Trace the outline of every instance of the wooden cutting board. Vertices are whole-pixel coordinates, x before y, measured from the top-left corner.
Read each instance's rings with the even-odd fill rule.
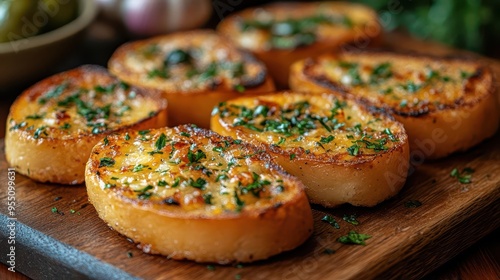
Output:
[[[15,216],[10,216],[7,209],[7,164],[5,160],[3,139],[0,143],[0,261],[6,263],[10,245],[6,242],[10,232],[6,225],[10,222],[9,218],[16,218],[16,270],[36,279],[87,278],[106,279],[129,279],[133,278],[158,279],[367,279],[375,278],[384,279],[396,278],[413,279],[422,277],[500,226],[500,132],[497,135],[465,153],[458,154],[443,160],[417,165],[412,171],[404,188],[398,196],[374,208],[358,208],[347,206],[331,210],[314,206],[313,212],[315,221],[314,235],[304,244],[295,250],[257,263],[240,266],[215,266],[215,270],[205,264],[170,260],[164,257],[144,254],[123,236],[110,229],[98,218],[93,206],[88,204],[85,186],[67,186],[36,183],[19,174],[15,177]],[[351,230],[371,235],[366,246],[340,244],[337,239]],[[449,176],[452,169],[469,167],[475,170],[471,184],[462,184]],[[424,49],[429,46],[395,37],[388,37],[388,43],[406,44],[408,49]],[[332,215],[339,223],[342,228],[336,229],[320,220],[326,214]],[[360,225],[353,225],[342,220],[345,214],[349,215],[356,214]],[[405,203],[411,200],[417,200],[423,204],[416,208],[405,207]],[[494,69],[499,69],[499,63],[487,60]],[[324,253],[326,249],[336,252],[331,254]],[[430,48],[438,53],[442,51],[438,48]],[[59,211],[52,213],[53,206]]]

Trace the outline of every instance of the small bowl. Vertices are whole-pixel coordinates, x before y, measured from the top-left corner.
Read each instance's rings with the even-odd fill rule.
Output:
[[[79,0],[79,14],[77,18],[65,25],[61,27],[46,33],[11,42],[0,43],[0,88],[7,88],[20,85],[24,82],[33,80],[42,77],[47,70],[57,64],[57,62],[65,59],[65,55],[69,53],[80,40],[85,29],[90,24],[97,14],[97,6],[94,0]]]

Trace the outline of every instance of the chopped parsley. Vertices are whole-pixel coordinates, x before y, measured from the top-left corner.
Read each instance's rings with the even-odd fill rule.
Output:
[[[349,235],[342,236],[338,238],[338,242],[345,244],[351,244],[362,245],[366,245],[365,240],[366,240],[372,237],[371,236],[366,234],[361,234],[354,231],[351,231],[347,234]]]
[[[60,96],[68,86],[68,85],[69,84],[65,83],[55,87],[55,88],[48,92],[38,99],[38,103],[40,104],[44,104],[50,99]]]
[[[328,15],[319,13],[319,14],[301,18],[289,18],[281,20],[249,20],[241,22],[241,30],[244,32],[250,30],[264,30],[269,32],[271,36],[269,42],[273,48],[280,49],[290,49],[313,44],[316,40],[316,31],[320,25],[340,25],[346,28],[353,28],[353,23],[351,19],[342,15]]]
[[[25,118],[28,119],[42,119],[45,115],[45,113],[41,114],[37,114],[29,115]]]
[[[193,151],[190,149],[189,148],[187,155],[189,162],[193,164],[194,163],[199,163],[200,160],[206,158],[206,154],[201,150],[199,148],[194,154]]]
[[[44,130],[48,127],[46,126],[42,126],[38,128],[37,128],[34,133],[33,138],[36,139],[40,138],[40,137],[42,133],[46,136],[48,135],[46,131]]]
[[[212,194],[208,193],[206,194],[204,194],[203,197],[205,204],[211,205],[212,203]]]
[[[460,77],[463,79],[467,79],[471,77],[472,75],[473,77],[473,74],[465,71],[460,71]]]
[[[64,123],[64,124],[60,126],[60,128],[66,130],[70,128],[72,126],[68,123]]]
[[[164,180],[159,180],[157,185],[161,187],[167,186],[168,185],[166,181]]]
[[[350,215],[344,214],[343,219],[345,221],[351,224],[355,225],[359,225],[359,223],[356,218],[358,217],[354,214]]]
[[[111,84],[107,86],[97,85],[94,88],[94,89],[96,92],[105,93],[112,93],[116,87],[116,84]]]
[[[241,200],[237,193],[237,190],[235,190],[234,193],[235,202],[236,206],[236,210],[239,212],[241,211],[245,204],[244,201]]]
[[[349,152],[349,155],[353,156],[357,156],[359,153],[360,146],[356,144],[353,145],[347,148],[348,154]]]
[[[135,172],[139,172],[143,170],[143,169],[148,167],[148,165],[138,164],[139,165],[135,165],[132,171]]]
[[[213,265],[207,265],[207,269],[210,271],[215,271],[216,269],[217,268]]]
[[[324,137],[322,136],[320,140],[320,143],[325,144],[329,143],[335,139],[336,138],[332,135],[327,136],[329,137]]]
[[[385,128],[383,131],[384,134],[388,135],[390,140],[393,142],[397,142],[397,140],[389,128]]]
[[[423,204],[420,201],[416,200],[409,200],[404,203],[404,206],[407,208],[417,208],[421,206]]]
[[[473,174],[475,170],[471,168],[467,167],[461,171],[460,173],[458,168],[455,168],[451,171],[450,176],[456,178],[462,184],[469,184],[471,183],[472,175]]]
[[[150,185],[149,185],[144,188],[140,190],[135,190],[136,193],[140,193],[138,194],[138,198],[144,200],[149,199],[152,195],[152,193],[148,191],[154,188],[154,187]]]
[[[192,59],[191,55],[187,52],[181,49],[175,49],[170,52],[166,57],[164,61],[164,65],[166,66],[170,66],[179,64],[184,63],[191,63],[191,59]]]
[[[178,187],[180,184],[181,179],[178,177],[177,176],[174,180],[174,183],[170,186],[173,188]]]
[[[106,167],[104,166],[108,167],[113,166],[115,164],[115,160],[111,158],[107,157],[104,157],[100,159],[100,162],[99,167]]]
[[[207,181],[204,179],[203,178],[199,178],[195,180],[191,178],[189,178],[188,181],[188,185],[199,189],[204,190],[206,185],[207,185]]]
[[[165,79],[169,78],[169,76],[166,70],[167,69],[152,69],[154,70],[150,70],[147,74],[147,78],[150,79],[152,79],[158,77]]]
[[[241,84],[238,84],[233,87],[234,89],[235,90],[241,93],[243,93],[245,91],[245,87]]]
[[[391,70],[391,64],[387,62],[376,65],[373,69],[370,78],[370,83],[377,83],[378,81],[386,79],[391,77],[393,74]]]
[[[323,252],[324,254],[331,255],[335,253],[336,251],[332,249],[328,248],[325,248]]]
[[[165,147],[167,140],[166,134],[162,133],[155,143],[156,152],[161,150]]]

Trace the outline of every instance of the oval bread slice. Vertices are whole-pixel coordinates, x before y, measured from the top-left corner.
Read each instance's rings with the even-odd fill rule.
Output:
[[[202,262],[228,263],[233,262],[249,262],[266,258],[284,251],[290,250],[302,244],[312,233],[312,213],[301,182],[286,173],[262,150],[207,130],[185,126],[155,130],[123,133],[109,136],[107,143],[101,142],[94,147],[86,169],[86,182],[89,199],[96,209],[100,217],[114,229],[137,242],[148,253],[159,253],[174,259],[186,259]]]
[[[166,102],[159,93],[144,91],[130,86],[112,77],[103,67],[87,65],[52,76],[34,85],[21,94],[11,107],[6,126],[5,151],[7,160],[16,171],[37,181],[67,184],[83,183],[85,166],[93,146],[111,132],[132,128],[141,129],[166,126]]]
[[[256,98],[240,98],[221,103],[213,112],[211,123],[212,129],[221,134],[243,140],[256,145],[263,145],[289,173],[296,176],[304,183],[308,197],[311,202],[331,207],[346,203],[358,206],[372,206],[398,193],[405,182],[409,165],[409,147],[406,133],[402,125],[382,114],[370,112],[362,106],[352,101],[329,94],[312,94],[280,93]]]
[[[295,61],[318,55],[327,51],[338,49],[343,44],[352,43],[356,46],[363,47],[370,43],[376,43],[381,33],[381,29],[376,12],[368,7],[359,4],[344,2],[331,2],[275,3],[258,7],[251,8],[229,15],[217,26],[217,31],[224,35],[241,48],[251,51],[266,64],[271,74],[279,86],[286,87],[288,83],[289,66]]]
[[[314,59],[304,60],[293,65],[290,80],[290,87],[294,90],[304,92],[331,92],[341,95],[352,95],[358,100],[372,107],[392,113],[397,120],[403,123],[409,136],[412,153],[412,157],[434,159],[444,157],[454,152],[466,150],[494,134],[498,127],[500,114],[495,94],[493,76],[488,68],[474,61],[456,58],[441,58],[416,54],[405,54],[371,51],[353,53],[347,52],[336,55],[330,54]]]
[[[173,126],[181,124],[193,123],[199,126],[208,128],[211,109],[222,101],[242,95],[268,92],[274,90],[274,84],[268,75],[265,66],[250,54],[239,50],[225,38],[209,30],[196,30],[171,34],[144,40],[128,43],[118,48],[109,61],[108,65],[111,72],[124,81],[138,86],[160,90],[169,103],[169,125]]]

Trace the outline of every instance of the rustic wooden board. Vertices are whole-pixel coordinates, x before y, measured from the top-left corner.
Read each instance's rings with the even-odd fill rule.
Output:
[[[404,276],[405,279],[418,278],[431,271],[499,226],[500,170],[500,134],[469,151],[438,162],[426,163],[417,167],[400,194],[395,198],[371,209],[344,207],[332,210],[314,207],[315,225],[314,235],[304,245],[293,251],[276,257],[240,268],[229,266],[216,266],[215,272],[208,270],[206,265],[183,261],[168,260],[164,257],[144,254],[124,237],[109,229],[98,217],[93,207],[88,204],[84,186],[67,186],[36,183],[21,175],[16,175],[17,260],[16,269],[33,278],[50,278],[63,275],[95,278],[120,279],[136,277],[151,279],[199,279],[203,278],[232,279],[239,274],[244,279],[317,279],[322,278],[349,279],[390,278]],[[1,251],[7,252],[5,239],[8,233],[5,226],[7,217],[7,165],[3,155],[4,146],[0,141],[0,193]],[[342,245],[335,240],[350,230],[372,235],[366,246]],[[454,167],[467,167],[476,169],[472,184],[464,185],[448,175]],[[319,220],[327,213],[333,215],[342,227],[338,230]],[[343,214],[358,214],[359,225],[355,226],[342,221]],[[406,208],[403,203],[409,200],[420,200],[423,206],[416,208]],[[336,253],[329,255],[324,253],[325,248],[334,249]],[[51,212],[52,207],[57,207],[64,215]],[[6,255],[2,253],[0,257],[2,262],[6,263]],[[74,209],[78,213],[71,214],[69,209]]]
[[[109,229],[98,217],[93,207],[88,204],[84,186],[67,186],[36,183],[18,174],[16,178],[16,269],[33,278],[40,279],[79,278],[114,279],[142,278],[151,279],[234,279],[239,275],[243,279],[388,279],[395,278],[414,279],[422,277],[500,226],[500,132],[496,136],[465,153],[458,154],[443,160],[419,165],[413,170],[404,188],[398,196],[372,209],[345,206],[334,210],[314,207],[315,228],[314,234],[305,244],[293,251],[240,268],[235,266],[216,266],[215,271],[208,270],[206,265],[183,261],[168,260],[164,257],[144,254],[124,237]],[[8,221],[7,202],[7,163],[5,162],[3,140],[0,140],[0,253],[0,261],[6,264],[8,246],[6,239],[9,233],[5,226]],[[387,38],[386,45],[395,45],[399,48],[448,53],[449,49],[433,46],[410,40],[404,36],[392,35]],[[337,238],[351,230],[372,235],[366,246],[344,245],[337,242]],[[476,170],[471,184],[464,185],[448,175],[454,167],[470,167]],[[326,214],[331,214],[339,223],[342,229],[337,229],[319,220]],[[355,226],[342,221],[343,214],[357,214],[360,224]],[[416,208],[405,208],[404,203],[410,200],[419,200],[423,205]],[[500,74],[500,63],[484,60],[489,64]],[[326,248],[336,250],[333,255],[324,254]],[[52,207],[57,207],[64,215],[51,212]],[[77,212],[71,215],[71,208]]]

